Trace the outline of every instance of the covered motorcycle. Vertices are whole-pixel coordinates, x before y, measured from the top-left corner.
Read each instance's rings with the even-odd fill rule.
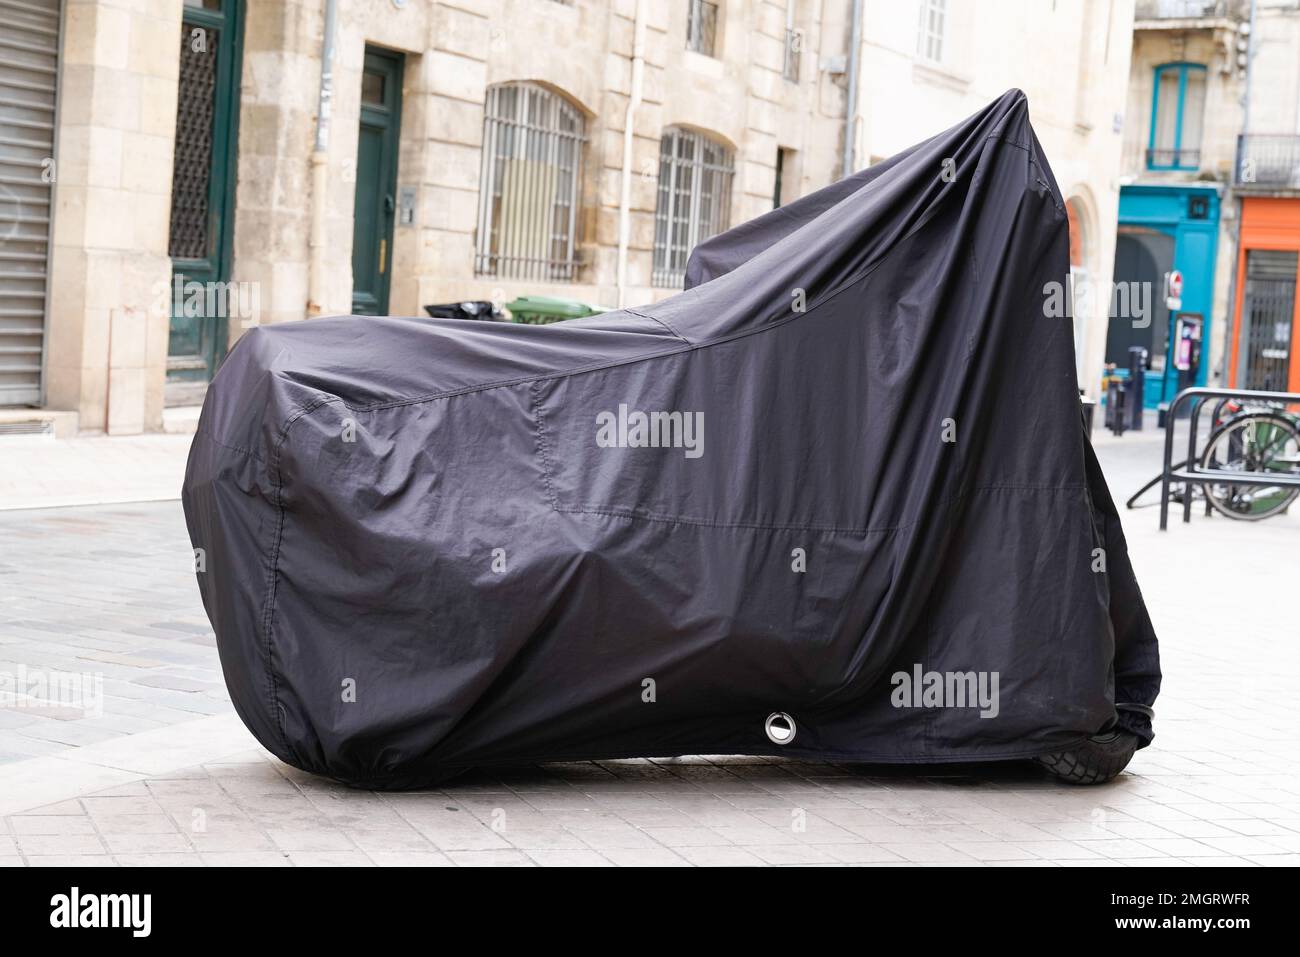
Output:
[[[1063,202],[1030,126],[1025,96],[1013,90],[968,120],[896,157],[701,244],[687,267],[687,291],[653,305],[547,326],[347,317],[254,329],[241,338],[211,384],[188,465],[183,499],[192,542],[204,558],[198,578],[235,708],[259,740],[286,763],[364,787],[419,787],[470,766],[699,753],[773,754],[861,762],[949,762],[1071,754],[1108,727],[1147,741],[1160,678],[1155,637],[1127,558],[1118,519],[1081,423],[1070,320],[1046,316],[1045,287],[1068,280],[1068,234]]]

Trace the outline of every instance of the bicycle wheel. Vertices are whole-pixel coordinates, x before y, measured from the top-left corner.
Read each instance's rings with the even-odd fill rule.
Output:
[[[1200,468],[1247,473],[1266,473],[1300,475],[1300,430],[1292,420],[1280,414],[1255,412],[1241,415],[1231,419],[1213,433],[1202,456]],[[1261,520],[1283,511],[1300,493],[1300,488],[1275,485],[1254,486],[1219,483],[1210,480],[1202,483],[1210,504],[1223,515],[1236,520]]]

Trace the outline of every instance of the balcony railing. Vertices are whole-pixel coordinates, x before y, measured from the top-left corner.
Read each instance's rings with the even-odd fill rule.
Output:
[[[1284,134],[1247,134],[1238,137],[1237,158],[1234,180],[1235,185],[1300,189],[1300,135]]]
[[[1135,10],[1135,21],[1149,20],[1227,18],[1244,19],[1248,14],[1248,1],[1238,0],[1138,0]]]
[[[1147,168],[1153,170],[1171,170],[1194,171],[1199,169],[1200,163],[1200,149],[1148,149],[1146,152]]]

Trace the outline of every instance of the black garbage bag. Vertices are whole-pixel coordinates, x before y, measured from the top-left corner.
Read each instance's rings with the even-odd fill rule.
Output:
[[[489,321],[509,321],[503,311],[490,301],[464,301],[460,302],[424,305],[424,309],[429,318]]]
[[[690,259],[687,291],[655,305],[547,326],[349,317],[254,329],[239,340],[210,387],[188,466],[183,498],[203,595],[235,708],[260,741],[284,762],[361,786],[416,787],[468,766],[697,753],[751,753],[876,762],[1018,759],[1068,747],[1117,720],[1147,741],[1160,678],[1155,637],[1130,567],[1118,518],[1081,424],[1069,320],[1045,316],[1044,289],[1068,276],[1066,213],[1017,90],[967,120],[899,156],[704,243]]]

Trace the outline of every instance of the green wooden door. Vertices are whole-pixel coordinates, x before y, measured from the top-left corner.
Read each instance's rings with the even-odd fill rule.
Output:
[[[397,174],[402,72],[403,61],[400,55],[367,47],[364,62],[356,175],[352,264],[353,272],[353,313],[361,315],[386,315],[388,311]]]
[[[230,303],[240,300],[218,288],[229,280],[232,242],[239,84],[241,0],[185,0],[181,46],[169,246],[172,261],[171,318],[167,370],[167,403],[180,404],[199,400],[225,352]]]

